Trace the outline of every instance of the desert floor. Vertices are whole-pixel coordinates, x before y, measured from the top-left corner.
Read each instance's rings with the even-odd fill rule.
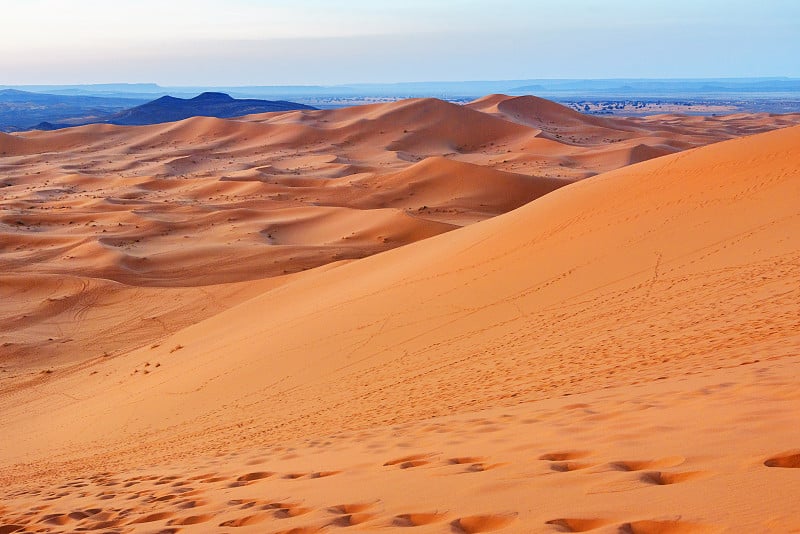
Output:
[[[0,136],[0,532],[254,532],[381,531],[411,528],[410,532],[800,532],[800,244],[800,125],[800,115],[670,116],[607,118],[586,116],[535,97],[491,95],[462,107],[429,98],[335,110],[268,114],[232,120],[200,118],[146,127],[93,126]]]

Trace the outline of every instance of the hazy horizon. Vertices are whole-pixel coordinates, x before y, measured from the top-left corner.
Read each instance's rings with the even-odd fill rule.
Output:
[[[353,0],[335,5],[319,0],[270,0],[124,1],[74,0],[67,5],[56,0],[8,0],[3,13],[7,28],[0,34],[0,85],[58,85],[153,82],[163,86],[331,85],[362,83],[406,83],[436,81],[559,79],[681,79],[780,77],[800,77],[800,65],[794,60],[800,53],[800,3],[784,0],[755,2],[711,0],[700,4],[688,0],[641,2],[630,0],[500,1],[490,3],[468,0],[373,2]]]
[[[326,84],[318,83],[290,84],[292,83],[247,85],[239,84],[165,84],[150,80],[112,81],[89,83],[36,83],[0,84],[0,87],[74,87],[83,86],[87,87],[96,86],[152,86],[160,88],[227,88],[268,87],[323,87],[373,86],[443,84],[500,83],[537,82],[625,82],[629,81],[642,82],[695,82],[728,81],[732,82],[741,81],[800,81],[800,76],[779,76],[774,76],[682,77],[642,77],[638,78],[624,77],[590,78],[585,77],[553,78],[522,78],[514,79],[510,78],[496,79],[457,79],[449,80],[439,79],[413,80],[401,80],[389,82],[365,81],[356,81]]]

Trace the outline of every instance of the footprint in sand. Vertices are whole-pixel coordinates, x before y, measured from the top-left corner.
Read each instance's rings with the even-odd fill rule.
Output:
[[[215,516],[211,514],[203,514],[201,515],[188,516],[186,517],[173,519],[167,522],[168,526],[175,525],[182,526],[187,525],[191,525],[203,523],[212,520]]]
[[[320,472],[315,472],[308,475],[308,478],[314,479],[330,477],[331,476],[337,475],[342,473],[342,471],[318,471]]]
[[[57,525],[64,525],[70,522],[71,518],[67,514],[59,513],[54,514],[48,514],[42,517],[39,522],[52,524]]]
[[[322,526],[305,526],[301,527],[298,527],[286,530],[282,530],[274,533],[277,534],[314,534],[322,531],[326,527]]]
[[[353,526],[368,522],[376,517],[374,514],[366,513],[359,513],[357,514],[351,514],[340,516],[329,523],[330,526],[345,527]]]
[[[285,519],[295,517],[309,513],[313,511],[311,508],[303,507],[294,505],[296,506],[287,506],[279,508],[273,513],[274,517],[278,519]]]
[[[460,457],[452,458],[446,461],[446,465],[458,465],[466,467],[459,473],[474,473],[487,471],[503,465],[498,463],[492,464],[487,463],[488,458],[474,456],[476,457]]]
[[[242,527],[251,525],[259,523],[265,520],[270,516],[265,513],[259,513],[235,519],[228,520],[223,522],[218,525],[221,527]]]
[[[791,468],[800,468],[800,452],[795,450],[779,454],[768,459],[763,464],[768,467]]]
[[[239,476],[236,480],[239,482],[251,482],[259,480],[270,477],[275,474],[271,472],[261,471],[259,472],[253,472],[249,473]]]
[[[172,517],[175,514],[171,512],[160,512],[156,513],[150,514],[131,521],[132,524],[153,522],[158,521]]]
[[[539,457],[539,460],[559,462],[584,458],[590,455],[591,451],[577,450],[573,450],[569,451],[563,451],[544,454]]]
[[[190,509],[205,506],[209,503],[208,502],[200,499],[195,499],[191,500],[187,500],[177,503],[177,507],[181,509]]]
[[[302,478],[309,475],[309,473],[290,473],[283,475],[281,478],[289,480],[294,480]]]
[[[653,460],[635,461],[617,461],[609,463],[609,465],[612,469],[622,471],[638,471],[646,469],[655,469],[678,466],[684,463],[686,459],[681,456],[672,456]]]
[[[589,468],[594,466],[597,464],[582,462],[552,462],[550,466],[551,470],[558,472],[569,472],[581,470]]]
[[[328,508],[327,511],[332,514],[351,514],[360,513],[365,511],[373,507],[375,505],[372,503],[352,503],[348,504],[342,504],[334,506]]]
[[[660,485],[667,485],[679,483],[695,479],[708,477],[711,473],[704,471],[678,472],[662,472],[656,471],[643,473],[640,478],[641,481],[649,484]]]
[[[586,469],[595,465],[594,463],[572,461],[590,456],[591,452],[582,450],[572,450],[570,451],[561,451],[544,454],[539,457],[539,460],[547,461],[551,462],[550,469],[557,472],[571,472]]]
[[[619,534],[698,534],[715,532],[715,529],[706,525],[686,522],[678,520],[643,520],[622,524],[619,529]]]
[[[430,464],[431,454],[418,454],[416,455],[411,455],[391,460],[384,463],[383,466],[399,466],[400,469],[405,469],[417,467]]]
[[[547,521],[546,524],[553,525],[558,532],[584,532],[593,530],[609,524],[611,521],[600,518],[560,518]]]
[[[395,516],[391,523],[391,526],[400,527],[414,527],[427,525],[443,521],[447,518],[448,513],[431,512],[433,513],[408,513]]]
[[[460,534],[470,534],[494,531],[502,529],[514,522],[517,514],[508,514],[477,515],[460,518],[450,523],[453,531]]]
[[[224,481],[228,478],[224,477],[214,476],[216,477],[212,477],[199,480],[202,483],[208,484],[209,483],[214,483]]]
[[[347,527],[362,524],[375,518],[375,515],[366,511],[374,507],[374,503],[350,503],[333,506],[327,509],[328,512],[340,516],[328,523],[329,526]]]
[[[455,465],[468,464],[483,463],[487,461],[487,458],[475,456],[475,457],[468,456],[466,457],[459,457],[448,459],[447,463]]]

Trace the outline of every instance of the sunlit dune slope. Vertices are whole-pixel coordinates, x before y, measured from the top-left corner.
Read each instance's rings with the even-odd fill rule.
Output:
[[[739,115],[727,117],[600,118],[582,115],[541,98],[492,95],[463,107],[431,98],[341,109],[263,114],[232,120],[198,117],[167,124],[139,127],[92,125],[50,132],[29,132],[0,136],[0,267],[7,283],[0,287],[0,356],[6,379],[38,380],[40,372],[153,344],[182,327],[204,319],[258,292],[256,284],[241,291],[230,284],[275,278],[321,266],[361,258],[499,215],[574,181],[626,165],[714,141],[792,124],[800,115]],[[130,295],[145,296],[147,305],[123,306]],[[71,280],[61,292],[52,280]],[[38,287],[37,292],[19,292],[17,287]]]
[[[83,375],[55,379],[36,392],[34,419],[17,419],[22,458],[41,449],[24,430],[40,429],[36,419],[92,417],[94,426],[74,440],[114,439],[122,425],[134,436],[157,423],[176,433],[203,430],[209,441],[228,438],[213,431],[218,419],[236,414],[218,412],[213,406],[249,399],[250,431],[271,439],[303,433],[330,432],[334,427],[397,422],[596,389],[610,383],[644,381],[708,366],[733,365],[752,357],[753,351],[797,347],[797,203],[800,129],[795,128],[724,143],[623,169],[562,189],[502,217],[287,284],[178,333],[158,348],[147,348],[103,364],[102,376],[88,381]],[[68,387],[86,391],[89,401],[72,403],[46,393]],[[163,364],[152,376],[130,376],[131,369],[154,358]],[[283,423],[274,426],[261,410],[282,412]]]
[[[4,430],[2,479],[8,484],[0,516],[7,525],[55,530],[76,527],[140,532],[171,528],[212,531],[233,527],[256,532],[313,532],[347,526],[370,531],[417,526],[420,532],[718,532],[734,530],[787,532],[799,527],[791,508],[797,499],[797,381],[800,361],[800,209],[800,128],[796,127],[721,143],[641,163],[563,187],[505,215],[340,266],[308,272],[138,350],[51,373],[23,388],[5,389],[0,397]],[[754,498],[769,487],[770,499]]]

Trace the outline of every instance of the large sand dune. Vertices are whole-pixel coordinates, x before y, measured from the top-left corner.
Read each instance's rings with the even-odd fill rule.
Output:
[[[13,175],[7,200],[28,211],[33,198],[58,198],[82,228],[53,232],[45,209],[15,226],[8,220],[3,291],[31,308],[4,322],[46,346],[29,318],[37,313],[67,325],[97,313],[91,299],[108,298],[99,281],[46,277],[74,260],[79,270],[129,273],[128,284],[177,285],[249,277],[203,263],[216,245],[247,268],[258,263],[225,241],[245,236],[234,228],[252,221],[269,220],[276,246],[327,247],[348,229],[358,246],[379,241],[391,229],[416,242],[360,260],[258,282],[216,286],[215,290],[124,286],[130,314],[112,302],[110,310],[131,318],[153,301],[153,315],[186,314],[170,321],[156,339],[142,327],[121,333],[128,340],[107,354],[76,356],[68,344],[50,352],[53,371],[32,375],[14,367],[1,385],[3,482],[1,533],[17,530],[313,532],[347,527],[358,532],[414,527],[414,532],[788,532],[800,529],[795,504],[800,497],[800,127],[741,138],[628,166],[556,190],[511,212],[436,236],[420,239],[516,206],[475,176],[477,164],[490,167],[485,179],[535,197],[553,189],[554,162],[569,163],[570,179],[595,173],[583,165],[615,165],[637,158],[621,158],[606,151],[628,142],[632,148],[690,146],[711,141],[703,132],[732,137],[737,129],[761,128],[778,117],[638,119],[623,123],[590,120],[589,141],[562,139],[575,130],[548,130],[530,125],[545,112],[524,115],[502,97],[472,104],[471,119],[493,129],[495,148],[458,145],[469,140],[458,126],[427,124],[462,109],[425,101],[352,110],[293,113],[252,118],[254,124],[198,119],[164,129],[105,131],[84,154],[31,153],[17,147],[16,165],[40,165],[51,181],[66,170],[81,190],[44,191],[34,176]],[[102,240],[114,224],[146,226],[152,233],[143,247],[171,276],[125,258]],[[269,180],[252,180],[254,171],[242,168],[243,180],[216,181],[217,165],[244,165],[262,151],[297,142],[305,128],[326,141],[257,164],[268,167]],[[142,151],[119,176],[106,176],[104,150],[124,150],[122,138],[137,137]],[[165,151],[193,148],[186,181],[139,167],[161,168]],[[412,115],[421,129],[440,138],[396,137],[399,118]],[[182,250],[158,232],[183,223],[190,240],[200,241]],[[223,142],[236,156],[202,157],[202,144]],[[70,140],[34,133],[18,142],[40,147]],[[290,196],[282,211],[263,199],[265,187]],[[538,163],[553,170],[528,184],[518,174]],[[335,181],[314,187],[280,180],[313,177],[316,171]],[[360,175],[332,178],[338,166],[372,166]],[[84,303],[85,316],[64,315],[71,299]],[[353,207],[340,201],[347,197],[337,179],[353,182]],[[604,129],[616,129],[625,140],[601,144]],[[417,191],[435,217],[406,199]],[[24,276],[40,276],[44,285],[32,291]],[[181,147],[166,149],[157,140],[162,134]],[[42,163],[58,157],[59,172]],[[96,239],[87,228],[109,229]],[[435,151],[455,144],[453,154]]]
[[[431,98],[334,110],[273,113],[232,120],[197,117],[174,123],[140,127],[93,125],[57,131],[0,136],[0,268],[5,276],[20,277],[78,277],[89,288],[102,284],[104,295],[131,287],[203,287],[215,295],[220,284],[259,280],[370,255],[507,212],[561,186],[612,169],[695,146],[800,122],[800,115],[740,115],[725,117],[596,118],[538,98],[492,95],[463,107]],[[0,356],[15,357],[9,373],[37,373],[48,368],[35,354],[68,354],[83,358],[96,330],[59,318],[82,312],[77,298],[27,314],[28,306],[6,297],[1,305]],[[128,314],[123,306],[106,324],[108,333],[142,320],[135,305]],[[132,347],[120,337],[107,335],[99,353],[119,353]],[[140,346],[154,342],[185,322],[164,321],[167,326],[139,339]],[[198,309],[183,309],[182,314],[198,319],[215,309],[195,299]],[[164,297],[168,308],[174,296],[170,292],[150,291],[150,302]]]
[[[232,120],[197,117],[174,123],[139,127],[92,125],[50,132],[34,132],[0,137],[2,269],[6,272],[29,272],[97,277],[140,286],[195,286],[268,277],[371,254],[504,213],[572,181],[679,150],[799,122],[800,116],[740,116],[729,118],[664,117],[660,120],[596,118],[538,98],[492,95],[464,107],[430,98],[335,110],[273,113]],[[269,235],[282,210],[305,211],[303,232],[318,233],[316,226],[327,224],[331,206],[338,208],[337,233],[322,229],[326,239],[271,239]],[[396,209],[396,215],[370,213],[375,210]],[[392,221],[379,232],[375,221]]]

